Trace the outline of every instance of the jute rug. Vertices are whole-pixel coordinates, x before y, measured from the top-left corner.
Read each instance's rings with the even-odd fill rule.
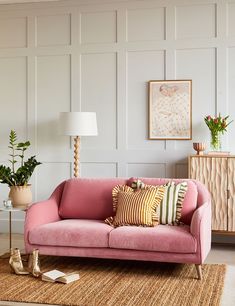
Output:
[[[49,257],[43,257],[41,260],[41,266],[43,271],[58,269],[65,272],[78,271],[80,275],[80,280],[69,284],[50,283],[41,281],[30,276],[21,276],[15,275],[9,272],[8,260],[0,260],[0,301],[12,301],[62,305],[97,306],[148,306],[152,305],[157,306],[191,306],[204,305],[219,306],[225,277],[226,265],[203,265],[203,280],[199,282],[196,278],[196,270],[194,265],[173,264],[144,262],[92,259]]]

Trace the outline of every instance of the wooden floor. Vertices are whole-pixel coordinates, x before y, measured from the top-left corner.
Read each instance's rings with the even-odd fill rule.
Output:
[[[228,265],[227,273],[226,274],[224,291],[223,293],[221,306],[235,306],[235,245],[216,245],[214,244],[210,253],[207,258],[206,263],[224,263]],[[8,243],[8,235],[4,234],[0,234],[0,253],[4,253],[8,248],[9,244]],[[24,245],[23,240],[23,236],[19,234],[13,234],[13,247],[17,247],[23,249]],[[27,306],[36,305],[38,306],[43,304],[22,303],[6,302],[0,301],[0,305],[11,306],[17,305],[18,306]],[[48,303],[47,306],[51,306]]]

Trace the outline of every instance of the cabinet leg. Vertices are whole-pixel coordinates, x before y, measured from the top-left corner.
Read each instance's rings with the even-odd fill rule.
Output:
[[[197,272],[198,279],[201,280],[202,280],[202,265],[200,264],[195,264]]]

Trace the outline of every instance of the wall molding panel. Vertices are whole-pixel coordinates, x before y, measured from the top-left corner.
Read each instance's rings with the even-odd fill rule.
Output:
[[[16,129],[20,139],[29,139],[32,145],[29,154],[36,154],[43,165],[39,167],[32,179],[35,201],[48,197],[58,182],[73,176],[73,141],[67,137],[57,135],[57,122],[60,111],[97,111],[99,136],[95,137],[82,137],[81,172],[82,176],[106,177],[113,176],[138,176],[183,177],[187,176],[187,156],[192,153],[192,142],[197,141],[206,141],[209,145],[209,132],[203,121],[203,117],[208,114],[228,114],[235,120],[235,107],[234,103],[235,91],[235,0],[181,0],[121,0],[66,0],[68,1],[14,5],[0,5],[0,103],[1,107],[0,120],[0,160],[7,162],[7,142],[10,129]],[[192,141],[185,141],[148,140],[148,94],[147,81],[171,79],[192,79],[193,107],[192,117],[193,133]],[[231,128],[223,139],[224,147],[228,150],[235,151],[235,145]],[[0,185],[0,201],[7,197],[7,188]],[[17,216],[17,229],[22,218]]]

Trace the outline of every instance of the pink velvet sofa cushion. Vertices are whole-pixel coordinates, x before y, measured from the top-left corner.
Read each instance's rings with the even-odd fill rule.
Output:
[[[67,181],[64,188],[60,205],[59,210],[60,217],[64,219],[68,218],[89,219],[103,220],[110,216],[113,216],[113,212],[112,191],[113,187],[118,184],[122,185],[127,184],[128,180],[127,179],[117,178],[100,179],[100,178],[81,178],[77,179],[71,179]]]
[[[126,226],[119,227],[110,232],[109,237],[109,247],[111,248],[126,249],[148,251],[152,251],[172,253],[196,253],[197,247],[197,243],[195,238],[191,235],[189,225],[175,226],[162,225],[158,225],[154,227],[148,227]]]
[[[77,247],[86,247],[105,248],[109,246],[109,233],[114,229],[102,221],[90,220],[77,220],[69,219],[41,225],[33,229],[29,233],[29,242],[32,244],[52,246]]]
[[[197,207],[197,201],[198,195],[197,186],[192,180],[184,179],[186,180],[180,179],[173,179],[174,182],[179,183],[185,181],[187,181],[188,185],[188,187],[183,203],[183,208],[182,208],[180,221],[184,223],[185,224],[190,225],[192,216]],[[165,184],[170,181],[172,181],[172,179],[151,178],[138,178],[138,179],[142,181],[146,184],[153,185],[160,185]],[[130,177],[129,184],[131,185],[132,182],[137,179],[137,178],[132,177],[131,179]]]

